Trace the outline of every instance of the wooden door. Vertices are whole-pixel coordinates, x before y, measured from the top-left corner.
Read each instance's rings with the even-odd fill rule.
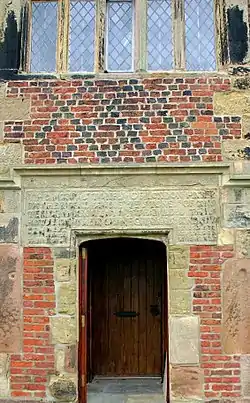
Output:
[[[165,258],[164,248],[159,248],[159,243],[142,240],[132,239],[105,240],[99,244],[98,251],[92,252],[91,269],[93,273],[92,294],[93,298],[92,302],[93,338],[93,370],[95,375],[110,376],[160,376],[162,372],[162,345],[163,339],[162,330],[163,298]]]

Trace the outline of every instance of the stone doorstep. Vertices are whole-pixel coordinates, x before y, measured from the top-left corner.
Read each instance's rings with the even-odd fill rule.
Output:
[[[156,403],[164,403],[164,398],[162,394],[154,394],[136,395],[108,394],[110,393],[103,394],[97,393],[99,394],[90,394],[87,399],[87,403],[151,403],[149,402]]]

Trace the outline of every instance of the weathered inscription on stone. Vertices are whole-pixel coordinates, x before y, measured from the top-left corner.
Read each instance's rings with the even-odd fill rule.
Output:
[[[70,230],[75,229],[107,230],[126,229],[167,230],[173,228],[176,240],[180,243],[211,243],[216,241],[217,203],[217,191],[213,189],[175,189],[164,190],[147,189],[143,190],[130,189],[108,190],[102,189],[61,191],[41,191],[27,190],[25,194],[25,216],[24,241],[29,244],[68,244],[70,239]]]

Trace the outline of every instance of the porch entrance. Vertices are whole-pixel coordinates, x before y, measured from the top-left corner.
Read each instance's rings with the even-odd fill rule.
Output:
[[[98,378],[112,377],[162,377],[164,369],[164,353],[167,349],[164,324],[168,321],[162,320],[166,314],[166,307],[164,303],[166,299],[166,248],[161,242],[131,238],[118,238],[93,241],[84,244],[85,256],[82,268],[82,281],[81,294],[87,294],[87,300],[82,295],[81,302],[81,312],[85,317],[85,328],[81,327],[82,331],[81,342],[81,361],[83,378],[89,383]],[[84,347],[87,351],[87,358],[84,357]],[[86,387],[82,390],[86,395]]]

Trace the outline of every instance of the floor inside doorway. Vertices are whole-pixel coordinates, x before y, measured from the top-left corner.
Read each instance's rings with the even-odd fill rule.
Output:
[[[163,390],[162,384],[160,378],[95,378],[88,386],[88,396],[87,403],[142,403],[146,402],[159,403],[164,403]]]

